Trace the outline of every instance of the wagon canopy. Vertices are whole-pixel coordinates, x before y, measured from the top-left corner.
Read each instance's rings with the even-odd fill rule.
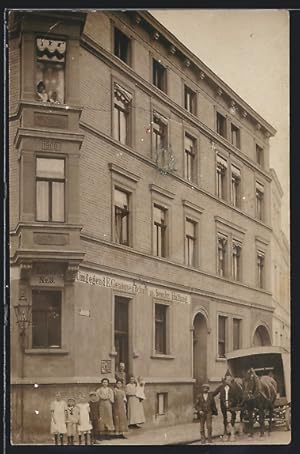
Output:
[[[254,368],[258,375],[266,375],[272,373],[278,385],[278,391],[281,397],[286,397],[287,401],[291,401],[290,365],[290,353],[281,347],[263,346],[236,350],[226,354],[229,369],[233,376],[242,378],[247,370],[250,368]]]

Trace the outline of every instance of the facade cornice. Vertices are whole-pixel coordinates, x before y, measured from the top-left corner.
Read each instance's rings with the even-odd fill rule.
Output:
[[[204,210],[204,209],[193,203],[187,200],[184,200],[182,201],[183,205],[184,206],[190,209],[199,213],[200,214],[202,214]]]
[[[45,129],[31,128],[21,128],[19,127],[15,136],[14,141],[16,148],[18,148],[20,144],[21,139],[26,137],[26,138],[49,139],[49,135],[52,140],[57,140],[73,142],[77,142],[81,145],[84,139],[84,135],[76,132],[71,132],[67,130],[63,132],[61,131]]]

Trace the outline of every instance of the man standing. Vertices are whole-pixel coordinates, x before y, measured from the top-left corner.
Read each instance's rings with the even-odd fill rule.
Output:
[[[201,443],[204,444],[206,440],[205,435],[205,423],[207,427],[208,439],[208,443],[212,443],[212,415],[218,415],[214,397],[211,392],[209,392],[209,384],[202,384],[202,392],[198,395],[195,407],[199,415],[200,419],[200,427]]]
[[[127,382],[127,380],[125,368],[125,363],[121,362],[120,361],[119,368],[116,370],[115,375],[115,379],[117,380],[121,380],[122,382],[122,387],[124,388]]]

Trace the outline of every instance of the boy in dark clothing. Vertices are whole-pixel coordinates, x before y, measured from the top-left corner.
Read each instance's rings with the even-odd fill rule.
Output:
[[[90,407],[90,418],[92,426],[91,436],[91,440],[92,444],[95,444],[99,435],[99,420],[100,416],[99,405],[99,401],[96,392],[91,392],[89,393],[90,397],[89,403]]]
[[[212,443],[212,416],[218,414],[214,398],[211,392],[209,392],[209,384],[202,384],[202,392],[198,395],[195,407],[199,415],[200,419],[200,427],[201,443],[204,444],[206,439],[205,436],[205,424],[206,422],[208,437],[208,443]]]

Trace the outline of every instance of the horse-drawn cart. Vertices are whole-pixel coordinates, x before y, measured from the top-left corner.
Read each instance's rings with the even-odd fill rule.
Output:
[[[236,350],[227,355],[228,366],[236,380],[243,379],[247,371],[252,368],[258,377],[265,376],[270,376],[274,378],[277,384],[277,395],[273,407],[272,426],[285,426],[287,430],[290,430],[291,424],[291,395],[290,372],[290,354],[285,350],[279,347],[267,346]],[[248,422],[247,418],[247,414],[243,414],[243,421],[246,426]],[[258,411],[255,412],[254,419],[256,423],[258,420]]]

